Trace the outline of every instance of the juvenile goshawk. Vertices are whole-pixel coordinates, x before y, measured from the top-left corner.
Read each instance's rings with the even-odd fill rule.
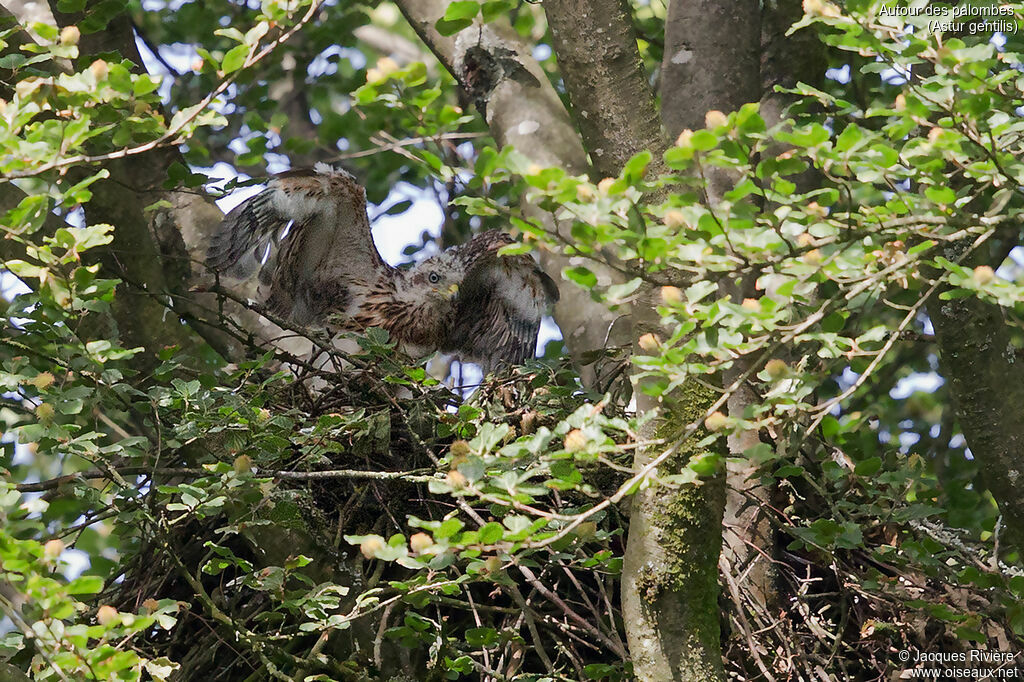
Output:
[[[546,308],[558,299],[557,286],[528,255],[499,255],[499,248],[514,243],[509,235],[494,230],[478,234],[473,239],[402,270],[384,263],[373,243],[363,187],[348,173],[320,163],[313,169],[287,171],[272,177],[263,191],[228,212],[213,240],[207,256],[207,265],[232,279],[247,280],[258,272],[261,296],[271,312],[301,325],[322,327],[332,331],[362,331],[373,326],[385,329],[404,352],[416,358],[441,350],[490,369],[504,363],[518,364],[533,356],[540,322]]]

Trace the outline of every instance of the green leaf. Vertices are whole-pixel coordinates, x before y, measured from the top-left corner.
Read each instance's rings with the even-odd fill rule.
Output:
[[[443,521],[433,534],[438,539],[444,539],[452,537],[464,527],[464,523],[460,520],[456,518],[451,518]]]
[[[800,147],[814,147],[822,144],[829,139],[829,130],[817,122],[812,124],[794,129],[792,133],[785,133],[778,135],[782,141],[791,143]]]
[[[592,271],[585,267],[581,266],[571,268],[567,268],[563,272],[566,278],[586,288],[593,288],[597,283],[597,277]]]
[[[291,570],[291,569],[300,568],[309,564],[314,560],[304,555],[297,555],[299,556],[289,559],[285,564],[285,568]]]
[[[220,36],[226,37],[241,43],[245,41],[245,37],[240,30],[234,27],[216,29],[213,34]]]
[[[141,74],[135,81],[133,89],[133,92],[136,97],[141,97],[155,91],[159,86],[159,80],[153,78],[147,74]]]
[[[19,277],[23,279],[29,278],[30,279],[38,278],[43,273],[47,271],[46,269],[34,264],[21,260],[15,259],[3,263],[4,268]]]
[[[461,19],[456,22],[451,22],[444,18],[439,18],[434,26],[439,34],[443,36],[453,36],[463,30],[473,26],[472,20],[468,19]]]
[[[16,52],[0,57],[0,69],[12,70],[12,71],[17,69],[27,61],[27,56]]]
[[[802,467],[794,465],[787,465],[779,467],[774,473],[775,478],[787,478],[803,476],[805,471]]]
[[[441,35],[450,36],[470,26],[482,7],[476,0],[461,0],[449,4],[443,17],[436,22],[435,26]]]
[[[474,19],[480,11],[481,7],[477,0],[458,0],[448,5],[443,16],[444,19],[449,21],[468,20]]]
[[[708,453],[693,457],[688,464],[688,468],[700,476],[708,477],[714,475],[717,471],[722,457],[716,453]]]
[[[83,594],[92,594],[100,592],[103,588],[104,581],[102,577],[91,575],[83,575],[70,582],[66,589],[67,593],[72,595]]]
[[[478,628],[471,628],[465,631],[465,639],[467,644],[476,647],[486,647],[494,645],[498,642],[498,633],[494,628],[484,627]]]
[[[498,19],[512,11],[514,4],[505,0],[492,0],[482,4],[481,12],[484,23],[489,23]]]
[[[822,330],[828,333],[838,333],[844,328],[848,314],[850,314],[846,311],[836,311],[829,315],[821,322]]]
[[[663,157],[666,163],[669,167],[678,169],[686,166],[688,161],[692,160],[694,155],[694,150],[692,146],[684,147],[673,147],[665,151]]]
[[[854,473],[860,476],[872,476],[880,470],[882,466],[882,461],[880,457],[872,457],[863,461],[859,462],[855,465]]]
[[[494,522],[489,522],[482,527],[478,532],[478,539],[481,544],[490,545],[494,544],[501,540],[504,535],[505,529],[500,523]]]
[[[22,199],[16,208],[10,210],[3,216],[2,223],[4,229],[15,234],[31,234],[40,228],[44,223],[50,209],[51,199],[46,194],[29,195]]]
[[[952,188],[943,186],[930,186],[925,188],[925,194],[928,199],[937,204],[953,204],[956,199],[956,193]]]
[[[824,418],[821,425],[822,435],[827,440],[833,439],[840,431],[841,427],[837,419],[833,416],[829,415]]]
[[[628,160],[623,168],[621,175],[627,182],[634,183],[642,179],[652,158],[651,152],[647,150],[643,150]]]
[[[600,680],[611,677],[615,672],[615,668],[607,664],[597,663],[585,665],[583,670],[588,679],[595,680]]]
[[[718,145],[718,137],[713,133],[707,130],[699,130],[694,132],[691,138],[690,143],[693,149],[700,151],[708,151],[714,148]]]
[[[847,151],[851,150],[857,146],[864,136],[862,129],[855,124],[849,124],[837,138],[835,145],[837,150],[842,151]]]
[[[82,228],[70,227],[58,229],[54,238],[57,243],[68,247],[72,247],[79,252],[83,252],[91,248],[111,243],[113,239],[113,226],[106,224],[97,224]]]
[[[863,545],[863,535],[861,529],[856,523],[849,522],[842,525],[842,530],[837,537],[835,543],[837,547],[848,549],[854,549]]]
[[[258,45],[259,41],[269,32],[270,26],[269,22],[265,21],[262,21],[245,33],[243,40],[247,45],[254,46]]]
[[[226,74],[236,71],[244,65],[250,51],[250,46],[242,44],[234,47],[226,53],[221,63],[221,70]]]
[[[967,640],[978,643],[983,643],[987,641],[986,635],[979,631],[975,627],[965,626],[961,626],[956,629],[956,636],[960,639]]]
[[[384,213],[384,215],[399,215],[406,212],[413,204],[412,200],[403,200],[391,205]]]

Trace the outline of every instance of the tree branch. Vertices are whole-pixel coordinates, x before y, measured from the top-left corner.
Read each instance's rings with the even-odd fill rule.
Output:
[[[401,472],[342,469],[338,470],[306,471],[253,471],[256,477],[299,481],[337,479],[360,480],[378,480],[382,481],[399,480],[412,483],[428,483],[439,479],[433,476],[422,474],[424,470]],[[93,480],[111,478],[111,470],[88,470],[33,483],[20,484],[15,487],[18,492],[24,493],[49,491],[77,480]],[[206,476],[212,474],[209,470],[198,468],[129,466],[117,468],[116,473],[121,476],[159,475],[164,476]]]

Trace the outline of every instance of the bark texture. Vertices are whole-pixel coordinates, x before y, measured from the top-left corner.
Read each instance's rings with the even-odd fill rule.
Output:
[[[663,141],[653,92],[648,82],[633,34],[630,7],[622,0],[549,0],[545,8],[561,73],[572,104],[572,112],[595,169],[604,176],[616,176],[627,160],[638,151],[648,149],[656,153],[662,149]]]
[[[934,327],[940,351],[940,366],[954,400],[957,418],[970,450],[979,464],[980,477],[999,505],[1007,544],[1019,549],[1024,546],[1024,367],[1019,350],[1012,342],[1010,328],[1004,321],[1002,308],[974,297],[957,298],[945,301],[935,296],[928,302],[927,311]],[[946,257],[955,261],[957,254],[947,252]]]
[[[502,146],[510,145],[539,165],[561,167],[574,174],[581,174],[587,171],[586,155],[577,133],[558,95],[527,46],[505,21],[469,27],[452,38],[438,35],[433,23],[444,14],[445,0],[399,0],[398,5],[412,27],[443,64],[462,84],[485,118],[496,141]],[[589,293],[561,277],[562,270],[573,265],[569,258],[543,250],[540,254],[542,267],[559,283],[560,300],[554,309],[554,317],[562,332],[567,349],[579,369],[582,381],[587,387],[602,387],[604,378],[601,365],[588,363],[590,352],[607,347],[628,344],[631,337],[630,323],[591,299]],[[553,232],[561,232],[568,239],[570,226],[557,224],[549,213],[524,204],[524,212]],[[611,269],[588,263],[604,286],[619,280]]]
[[[755,0],[691,0],[670,2],[668,9],[665,30],[665,46],[660,89],[662,101],[661,118],[667,132],[673,140],[683,130],[703,127],[708,110],[733,111],[745,103],[759,101],[761,97],[760,64],[761,24],[759,3]],[[709,193],[719,197],[729,182],[724,172],[709,176]]]
[[[781,120],[785,109],[791,102],[792,96],[774,91],[776,86],[790,88],[801,82],[818,85],[823,79],[826,66],[824,45],[813,30],[803,29],[787,36],[788,29],[803,16],[802,0],[767,0],[762,6],[761,39],[761,78],[762,84],[761,113],[770,127]]]
[[[676,131],[703,125],[704,112],[711,109],[729,111],[744,103],[760,100],[760,53],[761,27],[759,2],[751,0],[691,0],[670,3],[666,19],[664,60],[662,66],[662,121],[668,131]]]
[[[442,65],[451,72],[454,58],[455,40],[454,36],[442,36],[435,27],[436,22],[443,16],[448,3],[444,0],[399,0],[396,4],[411,27]]]
[[[624,622],[636,678],[644,682],[674,680],[701,682],[724,680],[720,639],[718,563],[722,546],[723,512],[725,505],[725,476],[720,472],[693,485],[669,488],[654,481],[650,487],[635,494],[631,502],[629,528],[622,572],[621,597]],[[717,396],[713,390],[690,380],[674,395],[659,400],[644,393],[643,381],[635,384],[637,411],[660,411],[661,415],[640,435],[673,443],[686,425],[701,419]],[[656,290],[645,286],[634,306],[634,331],[638,336],[658,329]],[[659,467],[660,472],[679,473],[692,457],[708,453],[693,446],[707,434],[699,430],[681,446],[679,452]],[[646,465],[661,452],[654,448],[638,451],[633,462],[636,469]]]
[[[769,0],[762,5],[760,73],[761,80],[760,113],[769,128],[781,122],[786,114],[786,109],[794,99],[792,95],[776,91],[776,87],[791,88],[802,82],[818,87],[822,85],[827,64],[825,46],[814,31],[806,28],[788,36],[787,33],[792,25],[803,17],[802,0]],[[819,176],[812,168],[801,175],[791,178],[797,185],[797,191],[804,192],[818,186]],[[780,146],[769,152],[778,154],[787,151]]]
[[[674,489],[655,483],[633,496],[622,578],[622,610],[636,679],[645,682],[681,681],[703,682],[724,680],[720,640],[718,562],[725,495],[725,476],[719,475]],[[691,421],[702,419],[706,406],[715,400],[715,391],[691,381],[664,407],[668,418],[661,421],[655,436],[672,440]],[[698,430],[659,470],[672,474],[685,468],[691,457],[706,454],[693,446],[708,433]],[[637,467],[648,463],[654,453],[649,452],[637,457]]]
[[[124,280],[111,305],[118,329],[90,329],[86,326],[86,335],[118,336],[125,348],[141,347],[145,349],[142,365],[148,368],[157,364],[156,354],[166,346],[175,345],[191,349],[195,340],[181,324],[167,323],[167,307],[158,297],[180,288],[171,284],[172,279],[180,279],[181,267],[188,268],[188,261],[178,255],[166,270],[162,256],[171,254],[181,242],[172,245],[169,234],[167,244],[160,244],[143,209],[161,198],[157,193],[164,178],[164,170],[171,162],[160,157],[177,153],[172,150],[156,150],[150,154],[111,162],[105,166],[111,176],[92,185],[93,199],[85,206],[87,224],[110,224],[114,227],[112,244],[89,251],[85,260],[103,263],[104,272]],[[129,19],[123,14],[112,19],[106,30],[83,34],[79,43],[80,54],[84,60],[93,55],[114,52],[140,66],[142,62],[135,44]],[[54,20],[58,26],[76,25],[83,17],[82,13],[67,14],[54,10]],[[70,175],[85,177],[86,169],[73,169]],[[96,3],[86,3],[86,13]]]
[[[713,109],[729,112],[762,97],[762,77],[774,78],[762,72],[760,44],[762,37],[759,3],[753,0],[735,0],[728,2],[674,2],[670,4],[666,26],[666,45],[662,71],[662,120],[669,134],[675,136],[683,130],[704,127],[706,112]],[[753,466],[741,458],[743,452],[758,443],[758,433],[749,431],[730,436],[728,446],[732,457],[727,466],[727,498],[724,522],[726,531],[723,535],[723,565],[735,575],[742,575],[753,593],[761,595],[760,601],[769,602],[773,581],[770,565],[763,555],[746,544],[748,540],[758,547],[771,548],[771,530],[761,511],[771,492],[757,483]],[[715,203],[733,183],[733,178],[721,169],[708,169],[708,200]],[[757,401],[756,393],[744,384],[729,398],[728,409],[731,414],[742,414]],[[737,300],[754,294],[752,277],[750,281],[722,282],[722,293]],[[724,384],[729,384],[748,368],[739,364],[724,372]]]

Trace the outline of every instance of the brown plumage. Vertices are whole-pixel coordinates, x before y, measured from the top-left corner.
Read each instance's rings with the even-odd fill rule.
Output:
[[[403,270],[391,267],[382,260],[372,241],[364,190],[350,174],[319,163],[314,170],[293,170],[272,177],[265,190],[228,212],[209,249],[206,264],[232,278],[245,281],[258,273],[262,295],[270,311],[304,325],[324,327],[337,331],[361,331],[374,326],[386,329],[403,351],[421,358],[439,350],[482,365],[485,371],[503,363],[517,364],[533,356],[540,322],[547,307],[559,298],[556,285],[528,255],[499,256],[500,247],[514,243],[510,236],[494,230],[481,235]]]

